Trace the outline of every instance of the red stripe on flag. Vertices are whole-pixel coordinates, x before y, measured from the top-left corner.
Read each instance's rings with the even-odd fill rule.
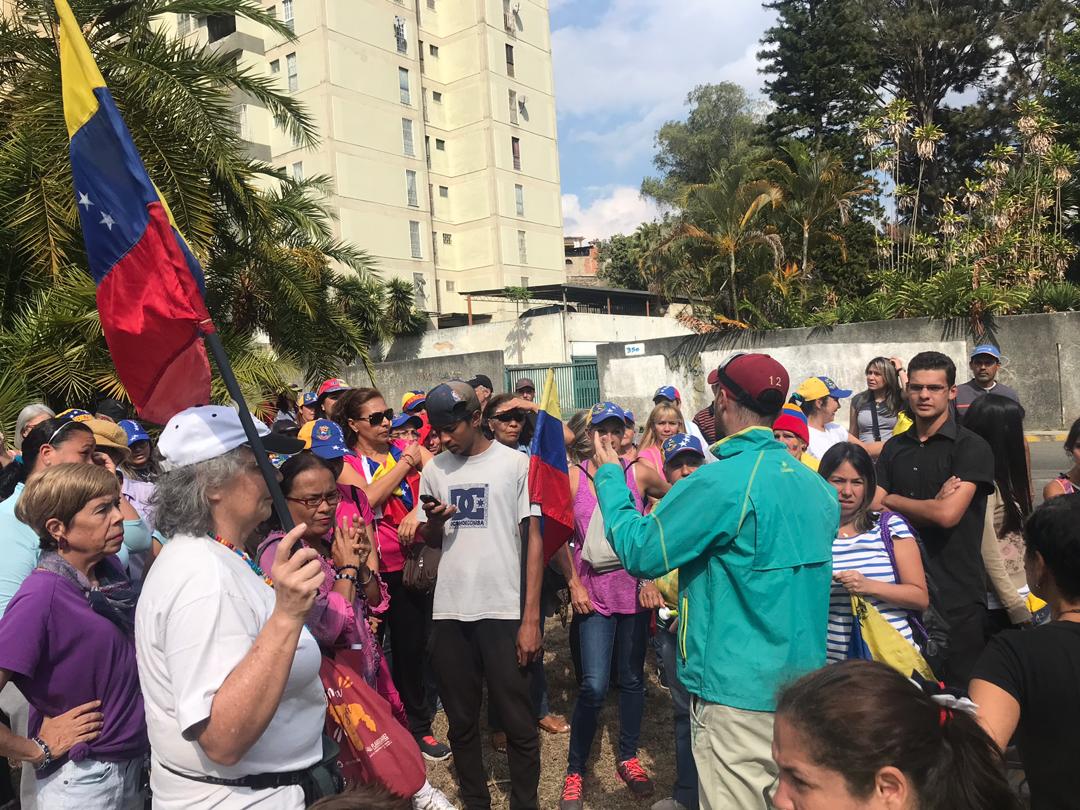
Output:
[[[201,335],[212,327],[207,310],[160,201],[148,204],[149,224],[139,241],[118,261],[98,285],[97,302],[103,331],[119,375],[140,416],[149,421],[163,424],[179,410],[205,403],[210,382],[210,368]]]
[[[570,494],[568,473],[552,466],[537,456],[531,456],[528,483],[531,502],[540,504],[542,515],[542,529],[545,565],[556,551],[570,539],[574,530],[573,508]]]

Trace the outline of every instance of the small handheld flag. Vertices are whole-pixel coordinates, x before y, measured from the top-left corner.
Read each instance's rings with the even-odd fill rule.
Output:
[[[567,458],[554,371],[549,369],[543,391],[543,395],[531,447],[528,481],[530,500],[541,505],[544,560],[546,564],[560,547],[568,541],[574,530],[573,511],[570,493]]]
[[[171,213],[149,177],[127,129],[66,0],[54,0],[60,22],[59,45],[64,113],[70,140],[69,147],[77,203],[89,268],[97,286],[97,302],[102,328],[118,373],[141,418],[162,424],[181,409],[210,402],[210,369],[202,337],[214,330],[203,297],[203,271],[175,226]]]

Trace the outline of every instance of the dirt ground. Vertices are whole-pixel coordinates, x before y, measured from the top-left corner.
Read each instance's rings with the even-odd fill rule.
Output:
[[[610,692],[600,719],[598,732],[590,759],[590,773],[586,776],[584,802],[587,810],[624,810],[628,806],[645,808],[658,799],[670,796],[675,774],[673,723],[670,696],[658,686],[655,661],[650,648],[646,660],[646,703],[639,747],[639,758],[656,783],[656,793],[652,799],[639,801],[634,799],[615,772],[615,752],[618,734],[617,692]],[[547,621],[545,643],[545,666],[552,712],[570,719],[573,710],[576,688],[566,629],[555,616]],[[542,762],[538,801],[541,808],[557,808],[566,769],[569,734],[554,735],[541,732]],[[485,763],[487,767],[493,808],[507,808],[509,804],[509,773],[505,755],[496,753],[490,746],[490,731],[485,736]],[[428,763],[428,779],[456,803],[457,785],[452,771],[453,758],[443,763]],[[441,740],[446,741],[446,716],[440,712],[436,717],[435,734]]]

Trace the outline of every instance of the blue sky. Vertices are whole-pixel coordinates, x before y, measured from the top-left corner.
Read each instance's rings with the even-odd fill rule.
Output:
[[[685,96],[694,85],[729,80],[759,94],[762,80],[755,55],[761,35],[775,15],[761,7],[759,0],[550,0],[564,224],[565,234],[597,238],[634,230],[637,224],[656,215],[655,209],[637,194],[642,178],[652,173],[653,135],[662,122],[685,116]]]

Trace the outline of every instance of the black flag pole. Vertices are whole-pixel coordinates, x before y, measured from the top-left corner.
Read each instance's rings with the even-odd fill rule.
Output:
[[[260,438],[253,419],[234,374],[219,335],[216,331],[209,331],[203,335],[226,386],[227,391],[238,406],[240,419],[250,446],[270,494],[283,531],[288,532],[293,528],[294,524],[279,482],[277,471],[272,464]]]

